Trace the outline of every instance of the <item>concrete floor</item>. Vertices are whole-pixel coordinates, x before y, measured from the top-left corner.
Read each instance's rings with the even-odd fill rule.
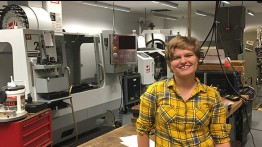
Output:
[[[252,118],[251,131],[248,135],[247,137],[247,141],[245,145],[243,146],[246,147],[258,147],[262,146],[262,120],[261,122],[262,116],[262,111],[260,110],[252,110]]]
[[[89,131],[85,133],[81,134],[79,134],[77,141],[73,138],[57,144],[52,146],[55,147],[75,147],[84,143],[88,141],[106,133],[115,129],[117,129],[114,127],[116,126],[108,125],[107,124],[103,126]],[[133,114],[130,112],[128,112],[121,115],[122,117],[122,126],[131,122],[131,119]]]

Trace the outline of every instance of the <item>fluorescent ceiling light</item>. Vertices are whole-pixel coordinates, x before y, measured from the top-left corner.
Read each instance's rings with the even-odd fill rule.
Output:
[[[255,13],[252,11],[248,9],[247,12],[249,15],[254,16],[255,16]]]
[[[227,4],[231,4],[231,2],[229,1],[221,1],[222,3]]]
[[[198,10],[194,13],[201,16],[215,16],[212,14],[201,11]]]
[[[154,3],[159,3],[159,4],[173,8],[178,8],[178,4],[167,1],[151,1]]]
[[[153,13],[154,16],[166,19],[173,20],[177,20],[178,18],[173,16],[165,15],[157,13]]]
[[[112,4],[103,3],[98,1],[82,1],[82,3],[87,5],[100,7],[105,8],[117,10],[126,12],[130,12],[131,10],[131,9],[126,7],[114,5]]]

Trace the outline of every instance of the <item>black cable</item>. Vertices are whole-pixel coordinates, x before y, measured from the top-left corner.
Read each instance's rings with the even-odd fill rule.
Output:
[[[210,34],[213,30],[214,25],[213,27],[214,23],[213,23],[211,28],[207,36],[204,40],[200,47],[201,49],[202,47],[206,41]],[[212,34],[212,36],[213,36],[213,35]],[[212,37],[211,38],[212,40]]]
[[[250,97],[251,94],[255,94],[254,95],[251,99],[249,96],[249,99],[247,100],[252,101],[256,98],[256,92],[254,88],[250,86],[243,86],[241,92],[239,93],[242,93],[244,95],[249,95]]]
[[[151,33],[152,41],[151,39],[152,43],[151,47],[153,48],[154,46],[154,35],[155,34]],[[148,45],[147,43],[146,46]]]
[[[227,81],[233,90],[244,102],[244,104],[246,104],[248,100],[242,97],[239,92],[238,93],[232,85],[228,78],[222,65],[222,64],[219,53],[218,46],[218,38],[217,36],[221,37],[220,38],[221,44],[223,49],[224,44],[223,46],[223,40],[222,42],[221,36],[218,30],[217,21],[217,16],[219,11],[220,5],[220,1],[216,1],[216,6],[214,19],[213,23],[212,28],[211,30],[216,34],[215,35],[216,48],[219,61],[221,68],[225,76]],[[231,66],[232,66],[230,62],[229,62]],[[209,36],[205,37],[208,38],[208,37]],[[209,33],[210,34],[211,31]],[[204,45],[204,42],[203,43]]]
[[[226,59],[230,65],[230,66],[233,70],[235,73],[236,71],[234,67],[231,63],[231,62],[227,57]]]
[[[114,123],[115,124],[116,120],[115,122],[115,117],[114,113],[110,110],[106,110],[112,114]]]
[[[213,40],[214,31],[212,31],[211,39],[209,43],[208,47],[203,58],[203,62],[204,60],[205,59],[210,48],[211,44]],[[202,45],[203,45],[203,44],[202,43]],[[202,46],[201,47],[202,49]]]
[[[119,121],[116,121],[115,116],[113,112],[109,110],[106,110],[112,114],[114,121],[114,126],[117,128],[122,126],[122,121],[123,123],[122,119],[122,116],[119,112]]]
[[[225,58],[228,62],[230,65],[230,66],[235,73],[238,73],[235,69],[231,62],[228,58]],[[240,81],[240,84],[243,88],[243,84],[241,79]],[[239,77],[241,78],[241,76]],[[230,82],[229,80],[228,82]]]
[[[244,102],[244,111],[246,112],[247,122],[249,124],[247,113],[247,110],[245,109],[247,106],[247,99],[243,98],[233,87],[226,74],[222,65],[222,64],[219,53],[218,48],[218,40],[217,42],[218,37],[216,36],[220,36],[220,38],[222,46],[223,48],[223,43],[221,37],[221,36],[218,31],[217,22],[217,17],[220,6],[220,1],[216,1],[216,6],[214,20],[212,27],[205,40],[201,46],[201,48],[212,31],[212,34],[214,31],[215,35],[216,49],[217,51],[219,62],[222,70],[225,75],[226,78],[231,87],[235,92]],[[252,137],[253,145],[255,146],[253,135],[250,130],[249,126],[248,124],[248,128]],[[213,38],[213,34],[212,36],[211,40]],[[229,62],[232,67],[233,67],[230,62]],[[235,71],[234,68],[233,70]]]
[[[211,32],[212,32],[211,39],[210,43],[209,44],[208,48],[204,56],[203,60],[203,62],[205,58],[207,54],[207,53],[209,50],[211,43],[213,40],[213,35],[216,29],[217,17],[220,6],[220,1],[216,1],[215,12],[215,14],[212,26],[207,36],[203,42],[200,48],[202,48],[202,47],[205,43]]]
[[[218,49],[218,44],[217,46],[218,42],[217,44],[218,40],[217,42],[217,36],[221,37],[220,38],[221,44],[223,49],[224,47],[223,43],[220,33],[218,31],[214,32],[217,34],[215,34],[216,42],[216,48],[217,52],[220,65],[221,68],[225,76],[228,83],[232,89],[236,94],[237,95],[244,101],[244,104],[246,104],[248,100],[248,99],[245,98],[241,96],[242,95],[238,92],[236,90],[232,85],[227,76],[223,67],[220,57]],[[216,25],[216,30],[217,30],[217,26]]]
[[[243,105],[245,113],[246,113],[246,115],[248,126],[249,131],[252,137],[252,139],[254,147],[256,147],[254,141],[253,135],[250,130],[249,125],[248,117],[247,112],[247,108],[246,110],[248,100],[242,97],[239,92],[238,93],[232,85],[228,78],[222,65],[222,64],[219,53],[218,48],[218,43],[217,45],[218,41],[217,42],[218,38],[217,36],[219,36],[220,38],[221,44],[223,49],[223,40],[222,42],[221,36],[218,30],[217,24],[216,23],[215,28],[216,29],[215,34],[216,48],[217,52],[220,65],[223,72],[227,80],[227,81],[236,94],[244,101],[244,105]],[[229,62],[232,67],[233,67],[230,62]]]
[[[223,44],[223,43],[220,33],[219,33],[217,24],[216,22],[215,29],[215,33],[216,49],[220,65],[221,68],[223,72],[228,83],[235,93],[243,100],[244,100],[244,102],[245,104],[248,100],[242,97],[236,90],[232,85],[230,81],[227,76],[223,67],[223,65],[221,61],[219,52],[218,47],[218,37],[220,37],[220,39],[222,47],[222,49],[224,45]]]
[[[210,34],[214,29],[217,17],[218,8],[220,7],[218,7],[220,2],[218,1],[216,1],[215,12],[215,14],[212,26],[208,34],[202,44],[200,48],[202,48],[202,47],[206,41]],[[213,35],[212,34],[212,36],[213,36]],[[212,39],[212,38],[211,37],[211,39]]]

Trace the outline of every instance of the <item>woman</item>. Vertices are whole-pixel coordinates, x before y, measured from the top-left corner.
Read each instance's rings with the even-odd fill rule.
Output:
[[[166,60],[169,67],[173,73],[173,78],[163,80],[156,82],[149,86],[145,93],[142,94],[140,98],[140,110],[139,117],[136,122],[138,142],[139,147],[149,147],[149,134],[155,134],[155,143],[157,147],[161,146],[165,147],[190,146],[205,147],[209,146],[222,147],[229,147],[230,143],[229,132],[230,134],[231,125],[226,123],[226,109],[223,104],[219,94],[215,88],[200,83],[199,79],[194,76],[197,69],[198,63],[200,56],[200,46],[198,42],[195,38],[189,37],[177,36],[170,40],[165,49]]]

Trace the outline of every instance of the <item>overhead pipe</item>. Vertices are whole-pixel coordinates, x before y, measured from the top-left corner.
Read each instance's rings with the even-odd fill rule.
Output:
[[[188,37],[191,37],[191,1],[188,1]]]

